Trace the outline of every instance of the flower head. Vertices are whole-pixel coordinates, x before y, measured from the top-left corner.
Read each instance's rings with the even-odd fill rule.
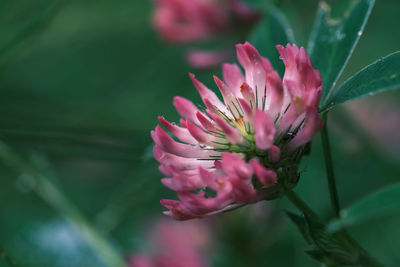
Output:
[[[195,43],[199,41],[206,41],[212,39],[217,39],[221,34],[228,35],[236,39],[243,34],[242,30],[238,31],[238,22],[242,25],[251,25],[258,21],[260,14],[246,5],[243,0],[154,0],[155,4],[155,8],[152,18],[154,27],[163,39],[171,43]],[[230,58],[233,51],[225,48],[212,50],[204,50],[193,47],[186,54],[186,59],[189,64],[196,68],[207,68],[216,66]]]
[[[175,139],[159,126],[151,133],[155,143],[154,156],[160,163],[160,171],[168,177],[161,180],[165,186],[177,192],[179,200],[161,200],[161,204],[169,210],[164,213],[180,220],[203,217],[223,211],[239,205],[278,197],[280,192],[279,180],[287,186],[294,186],[297,182],[297,169],[304,147],[322,126],[322,121],[318,113],[318,105],[322,90],[320,71],[315,70],[303,47],[299,49],[296,45],[276,46],[286,67],[283,81],[268,60],[262,57],[252,45],[246,43],[236,45],[238,60],[244,70],[244,75],[237,64],[223,64],[223,81],[214,75],[215,82],[224,100],[219,99],[216,94],[190,74],[192,80],[204,103],[205,108],[198,108],[190,101],[181,97],[174,97],[174,104],[181,118],[179,126],[159,116],[160,123]]]

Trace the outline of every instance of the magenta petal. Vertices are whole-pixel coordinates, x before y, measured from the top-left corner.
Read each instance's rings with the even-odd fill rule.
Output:
[[[225,121],[216,115],[212,114],[211,115],[212,117],[215,122],[217,123],[224,133],[226,137],[229,142],[235,144],[239,144],[243,142],[243,137],[237,130],[237,129],[231,126]]]
[[[242,98],[238,98],[238,102],[239,102],[241,107],[244,112],[245,117],[247,121],[248,122],[252,122],[253,114],[253,110],[249,104],[246,100]]]
[[[192,102],[182,97],[176,96],[173,102],[175,107],[180,115],[185,118],[197,124],[199,123],[196,116],[196,113],[199,111]]]
[[[257,191],[246,183],[240,180],[236,179],[230,179],[231,185],[232,183],[233,190],[232,194],[234,199],[236,203],[240,204],[245,203],[251,203],[257,201]]]
[[[220,90],[221,93],[223,97],[225,104],[230,108],[228,109],[235,119],[236,118],[240,117],[240,116],[237,105],[237,100],[228,87],[225,83],[216,76],[214,74],[214,80]]]
[[[269,148],[268,153],[268,159],[273,163],[275,163],[279,161],[280,160],[280,156],[281,152],[279,147],[274,145],[273,145]]]
[[[266,91],[266,71],[264,67],[266,64],[267,60],[262,58],[256,48],[247,42],[246,43],[237,45],[237,53],[238,59],[241,64],[245,70],[245,77],[246,81],[253,89],[257,91],[257,98],[258,107],[261,107],[262,102],[264,98]]]
[[[208,99],[212,105],[216,107],[220,110],[225,112],[227,109],[226,107],[220,100],[216,95],[214,92],[209,89],[203,84],[195,78],[193,74],[189,73],[189,77],[190,77],[195,87],[198,91],[202,99]]]
[[[245,82],[241,84],[241,93],[244,99],[254,108],[256,107],[256,105],[255,96],[252,88]]]
[[[183,128],[169,122],[165,119],[163,117],[159,116],[158,119],[163,126],[173,135],[183,142],[191,144],[194,144],[198,142],[190,135],[189,131],[185,128]]]
[[[253,171],[250,165],[246,163],[243,159],[238,156],[234,154],[225,152],[222,156],[222,160],[221,160],[223,171],[230,177],[238,178],[242,180],[250,181],[252,177]]]
[[[223,64],[222,66],[223,72],[223,76],[224,80],[227,84],[235,96],[238,97],[242,94],[240,92],[240,88],[241,84],[245,81],[245,79],[242,72],[238,66],[239,65],[233,64]]]
[[[199,160],[195,158],[180,157],[176,155],[163,151],[157,144],[153,149],[153,153],[154,157],[159,163],[172,166],[178,169],[183,170],[197,169],[199,167],[207,168],[211,168],[214,167],[214,163],[211,161],[205,161]]]
[[[187,158],[198,158],[209,157],[213,152],[206,150],[201,149],[199,146],[194,146],[176,142],[176,141],[169,136],[160,126],[157,126],[155,132],[156,137],[154,140],[158,146],[159,146],[166,152],[179,156]]]
[[[183,191],[196,190],[197,188],[201,188],[205,187],[205,184],[198,174],[189,176],[184,173],[185,172],[181,172],[171,178],[163,178],[161,181],[165,186],[173,190],[178,191]]]
[[[202,125],[205,130],[212,132],[218,131],[218,128],[211,122],[209,118],[204,115],[200,112],[199,111],[196,115],[199,121],[200,121],[201,127]]]
[[[160,204],[170,210],[166,212],[163,213],[166,215],[170,216],[175,219],[178,220],[185,220],[192,219],[197,217],[199,217],[195,215],[183,210],[181,207],[181,202],[176,200],[162,199],[160,200]]]
[[[218,191],[221,185],[221,180],[222,182],[225,178],[218,176],[211,172],[202,168],[199,168],[199,174],[206,186],[214,190],[214,191]]]
[[[267,169],[262,165],[260,164],[256,158],[255,158],[250,161],[250,162],[256,175],[258,179],[263,185],[268,186],[272,185],[272,184],[276,183],[277,179],[277,175],[274,171]]]
[[[310,141],[315,134],[320,130],[322,129],[323,125],[323,121],[319,116],[318,112],[316,109],[312,109],[307,112],[306,119],[302,127],[297,134],[294,139],[293,138],[289,144],[288,143],[289,149],[294,149]]]
[[[231,53],[230,53],[226,51],[210,51],[192,50],[194,51],[189,51],[186,55],[187,60],[190,65],[196,68],[210,68],[218,65],[229,59],[231,57]]]
[[[266,113],[260,110],[256,110],[255,112],[254,119],[254,124],[255,138],[256,144],[259,149],[265,150],[267,149],[273,144],[275,132],[275,127],[273,119]]]
[[[187,128],[192,136],[196,139],[199,143],[208,145],[209,144],[214,140],[214,137],[212,135],[208,134],[201,129],[190,122],[187,122]]]

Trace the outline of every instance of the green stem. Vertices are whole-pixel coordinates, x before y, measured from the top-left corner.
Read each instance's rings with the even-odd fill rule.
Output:
[[[80,212],[66,197],[48,178],[38,171],[30,164],[24,160],[15,153],[4,143],[0,142],[0,158],[10,167],[18,173],[22,173],[25,174],[26,179],[29,179],[28,183],[34,185],[32,188],[45,202],[60,212],[71,225],[80,237],[95,251],[97,256],[108,266],[124,267],[126,265],[123,259],[119,254],[109,243],[106,238],[99,234],[93,226],[86,219]]]
[[[340,207],[336,184],[333,167],[333,163],[332,159],[330,146],[328,134],[327,123],[327,113],[324,113],[323,116],[324,121],[324,125],[321,132],[322,144],[327,176],[328,184],[330,195],[330,199],[333,210],[336,217],[339,218],[340,216]]]
[[[300,199],[294,191],[290,190],[285,190],[285,195],[297,209],[311,218],[317,221],[321,221],[321,220],[317,214],[301,199]]]

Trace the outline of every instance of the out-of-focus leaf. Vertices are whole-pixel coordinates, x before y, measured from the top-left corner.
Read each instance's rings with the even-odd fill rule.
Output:
[[[350,78],[342,85],[337,89],[331,98],[327,99],[326,104],[321,109],[322,112],[330,109],[339,104],[365,96],[370,95],[389,90],[400,88],[400,51],[397,51],[367,66],[359,72]]]
[[[10,256],[1,248],[0,249],[0,266],[16,266],[16,264],[14,260],[12,260]]]
[[[44,1],[20,1],[17,3],[13,1],[5,1],[2,3],[0,25],[5,25],[0,27],[0,32],[3,37],[0,43],[0,61],[5,60],[13,52],[25,41],[33,36],[42,29],[45,28],[48,22],[52,20],[66,1],[60,0],[51,1],[48,0]]]
[[[25,126],[21,127],[9,128],[6,126],[0,128],[0,133],[4,141],[10,143],[18,145],[27,149],[32,148],[56,154],[67,155],[72,153],[76,155],[105,160],[130,162],[142,160],[140,154],[144,149],[144,141],[139,144],[134,142],[142,136],[135,131],[128,131],[122,130],[112,131],[105,129],[87,129],[75,127],[56,127],[44,129],[40,129]]]
[[[269,11],[265,18],[259,24],[251,34],[249,39],[252,44],[256,47],[261,54],[269,59],[271,63],[277,70],[282,77],[284,70],[284,66],[282,62],[279,58],[279,54],[274,46],[279,45],[285,45],[288,43],[294,43],[295,40],[292,29],[284,14],[278,9],[273,7],[269,7],[268,10]]]
[[[276,0],[244,0],[244,1],[246,4],[247,5],[254,9],[260,10],[261,9],[267,9],[271,3],[278,1]]]
[[[94,228],[82,215],[77,209],[55,185],[46,177],[40,173],[31,165],[16,154],[4,143],[0,143],[0,157],[7,165],[13,169],[20,175],[24,175],[29,184],[34,185],[33,188],[36,193],[48,204],[56,209],[71,225],[79,236],[95,251],[97,256],[108,266],[126,266],[124,261],[111,245]]]
[[[339,229],[343,226],[349,226],[365,222],[366,221],[380,216],[398,213],[400,213],[400,183],[396,183],[380,190],[362,199],[341,212],[341,218],[338,220],[333,220],[329,225],[328,229],[331,231],[335,231]]]
[[[332,17],[332,12],[331,7],[325,2],[321,2],[318,10],[308,45],[307,50],[315,68],[321,72],[324,89],[324,94],[321,103],[323,103],[336,83],[347,63],[363,31],[374,4],[374,0],[357,0],[353,1],[347,1],[349,4],[339,17]]]
[[[29,203],[24,200],[20,200],[14,201],[2,209],[0,213],[1,220],[0,225],[1,247],[14,265],[10,264],[2,265],[2,259],[0,255],[0,266],[12,267],[29,266],[41,266],[45,267],[50,266],[64,267],[75,266],[104,266],[98,257],[77,232],[66,220],[49,207],[41,205],[42,201],[32,194]],[[24,197],[29,194],[23,193]]]

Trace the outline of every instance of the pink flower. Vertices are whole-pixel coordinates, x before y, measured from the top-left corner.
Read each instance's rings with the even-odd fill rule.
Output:
[[[208,266],[205,253],[211,242],[211,236],[210,231],[207,225],[204,221],[193,221],[176,224],[178,222],[161,220],[151,229],[151,235],[149,239],[153,251],[148,254],[135,254],[129,257],[129,265],[133,267],[204,267]]]
[[[232,57],[231,56],[231,52],[230,54],[229,51],[209,51],[195,50],[191,50],[193,51],[189,51],[186,55],[186,59],[190,65],[196,68],[208,68],[213,67],[218,65],[222,62],[227,60]]]
[[[156,9],[153,15],[153,22],[156,28],[162,36],[162,37],[171,42],[186,42],[204,39],[206,39],[227,27],[229,22],[227,10],[216,1],[212,0],[156,0]]]
[[[250,8],[241,0],[155,0],[155,9],[152,20],[155,28],[162,37],[162,38],[171,43],[186,43],[202,41],[212,39],[216,39],[221,35],[229,34],[233,36],[243,35],[243,32],[237,32],[237,23],[251,25],[258,21],[260,14]],[[201,51],[197,49],[186,54],[186,59],[190,65],[196,68],[206,68],[213,67],[220,64],[229,58],[232,53],[229,49],[225,51],[220,48],[219,50],[207,51]]]
[[[261,57],[257,50],[248,43],[236,45],[238,59],[244,70],[244,75],[237,64],[223,64],[223,75],[225,82],[214,76],[214,80],[222,96],[223,102],[209,89],[191,74],[189,75],[200,95],[206,108],[199,108],[187,99],[180,97],[174,97],[174,104],[181,117],[180,126],[159,117],[160,122],[175,139],[170,136],[162,127],[158,126],[151,134],[155,143],[154,152],[155,159],[160,162],[160,171],[167,176],[161,182],[167,187],[177,192],[179,200],[161,200],[161,204],[169,210],[164,213],[178,220],[198,218],[214,214],[240,205],[278,197],[281,191],[280,183],[290,187],[297,183],[297,169],[304,147],[321,128],[323,123],[318,113],[318,105],[322,90],[320,71],[315,70],[303,47],[299,49],[296,45],[276,46],[286,67],[283,81],[266,58]]]

